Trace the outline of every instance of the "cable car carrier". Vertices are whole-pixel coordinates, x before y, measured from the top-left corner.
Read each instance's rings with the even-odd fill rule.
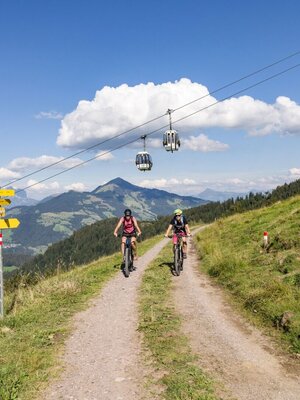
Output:
[[[168,109],[167,112],[169,115],[169,117],[170,129],[166,131],[163,135],[163,144],[166,150],[167,151],[171,151],[171,152],[179,150],[180,144],[179,136],[176,130],[172,129],[172,123],[171,116],[172,110]]]
[[[153,165],[152,159],[150,155],[146,150],[145,139],[146,141],[146,135],[145,135],[140,138],[144,140],[144,151],[138,152],[136,156],[136,163],[135,161],[137,168],[141,171],[150,171]]]

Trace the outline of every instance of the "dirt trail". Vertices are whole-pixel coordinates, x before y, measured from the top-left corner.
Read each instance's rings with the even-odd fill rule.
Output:
[[[136,329],[138,325],[137,298],[137,292],[145,266],[156,257],[163,246],[167,243],[168,239],[164,239],[134,263],[138,269],[132,273],[129,278],[125,278],[121,272],[107,284],[98,298],[94,299],[90,308],[76,315],[74,325],[74,333],[67,342],[63,362],[65,366],[65,370],[60,380],[52,384],[43,396],[45,400],[55,399],[82,400],[142,400],[145,396],[143,389],[143,368],[140,357],[140,336]]]
[[[178,311],[183,317],[183,326],[184,332],[190,340],[194,352],[200,356],[199,364],[204,370],[209,371],[211,375],[216,377],[224,388],[224,393],[240,400],[300,400],[300,384],[299,363],[293,366],[289,365],[289,373],[285,366],[288,361],[284,356],[276,356],[271,342],[256,330],[254,329],[227,304],[221,291],[210,283],[208,278],[199,273],[197,266],[199,262],[194,248],[190,239],[189,250],[189,256],[185,263],[184,270],[181,276],[176,279],[174,296]]]

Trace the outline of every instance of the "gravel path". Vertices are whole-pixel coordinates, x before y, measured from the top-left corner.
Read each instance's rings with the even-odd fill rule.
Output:
[[[98,298],[94,299],[90,308],[76,315],[74,325],[74,333],[67,342],[64,360],[65,370],[60,380],[52,384],[46,392],[43,398],[47,400],[53,399],[84,400],[139,400],[145,398],[143,387],[143,368],[140,355],[141,349],[140,334],[136,331],[138,324],[137,299],[137,292],[145,266],[155,258],[169,239],[164,239],[134,263],[138,269],[132,273],[129,278],[125,278],[121,272],[107,284]]]
[[[184,332],[190,340],[194,352],[200,356],[199,365],[217,378],[228,394],[240,400],[300,400],[300,373],[299,362],[289,360],[283,356],[276,355],[272,345],[268,339],[254,329],[229,306],[224,299],[221,290],[213,286],[208,278],[199,273],[197,266],[199,262],[191,240],[189,240],[189,256],[185,263],[183,274],[174,281],[175,287],[174,297],[177,308],[183,318],[183,326]]]

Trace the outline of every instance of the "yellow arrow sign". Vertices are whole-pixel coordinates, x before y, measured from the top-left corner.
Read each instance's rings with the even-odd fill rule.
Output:
[[[20,222],[19,220],[15,218],[10,218],[12,219],[0,219],[0,229],[10,229],[17,228],[19,226]]]
[[[5,215],[5,208],[1,207],[0,208],[0,217],[4,217]]]
[[[9,199],[0,199],[0,206],[7,206],[11,204],[11,200]]]
[[[10,197],[15,195],[15,190],[11,189],[0,189],[0,196],[6,196]]]

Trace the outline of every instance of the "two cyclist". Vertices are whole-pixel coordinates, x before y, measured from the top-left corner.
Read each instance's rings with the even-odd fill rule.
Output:
[[[142,233],[135,217],[133,216],[132,215],[132,211],[129,209],[125,209],[123,218],[121,217],[116,226],[114,232],[114,236],[117,237],[119,228],[122,226],[123,232],[122,230],[122,235],[121,248],[122,256],[124,255],[125,245],[127,237],[131,237],[131,243],[135,261],[138,257],[137,252],[137,246],[136,237],[140,235]]]
[[[178,209],[177,208],[174,212],[174,216],[170,222],[170,223],[165,234],[165,237],[169,237],[170,231],[173,230],[173,245],[177,244],[178,236],[176,235],[182,236],[182,244],[183,258],[187,258],[187,243],[186,236],[190,236],[191,235],[190,230],[187,219],[186,218],[183,214],[182,210]]]

